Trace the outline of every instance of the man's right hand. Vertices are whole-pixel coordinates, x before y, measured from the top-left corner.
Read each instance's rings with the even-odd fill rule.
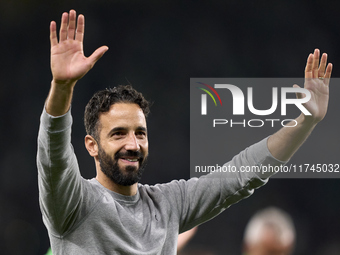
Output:
[[[73,89],[77,81],[85,75],[103,55],[108,50],[108,46],[103,46],[94,51],[91,56],[87,57],[84,56],[83,48],[84,28],[85,26],[83,14],[78,16],[78,20],[76,25],[76,12],[72,10],[68,13],[62,13],[61,25],[59,35],[59,43],[58,40],[56,30],[56,22],[52,21],[50,25],[51,58],[51,69],[53,77],[51,88],[46,104],[46,111],[53,116],[59,116],[67,112],[71,103],[73,93]]]

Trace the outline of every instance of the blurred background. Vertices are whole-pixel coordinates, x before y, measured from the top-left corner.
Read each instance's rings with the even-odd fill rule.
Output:
[[[130,83],[154,103],[148,121],[150,152],[149,166],[143,176],[142,183],[154,184],[189,177],[189,85],[190,77],[302,77],[307,57],[316,47],[329,54],[329,61],[334,64],[333,77],[339,77],[340,70],[339,3],[335,1],[317,1],[313,0],[243,1],[230,0],[190,1],[84,0],[80,1],[70,0],[51,1],[41,0],[0,0],[0,64],[0,131],[1,135],[0,160],[0,254],[44,254],[49,246],[47,232],[43,224],[39,207],[37,183],[37,172],[35,163],[39,118],[50,86],[51,76],[49,65],[49,22],[55,19],[59,25],[62,12],[72,9],[85,15],[86,21],[84,50],[87,57],[100,45],[107,45],[110,49],[88,74],[76,86],[72,109],[74,120],[72,139],[83,176],[88,179],[95,176],[94,162],[84,147],[83,111],[87,102],[95,91],[111,86]],[[247,199],[231,207],[218,217],[200,227],[186,249],[206,250],[213,254],[241,254],[243,232],[249,218],[258,210],[270,205],[275,205],[290,213],[296,226],[297,242],[294,254],[340,254],[340,202],[338,198],[340,191],[340,179],[273,179]],[[319,163],[339,163],[339,123],[338,115],[340,88],[331,85],[331,100],[327,116],[293,160],[299,163],[308,163],[316,160],[319,154],[323,156],[324,161]],[[239,137],[237,146],[244,148],[259,139]],[[226,155],[228,160],[237,153],[232,143]]]

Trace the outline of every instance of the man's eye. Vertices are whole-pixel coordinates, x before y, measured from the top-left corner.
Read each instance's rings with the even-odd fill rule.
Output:
[[[143,131],[136,132],[136,135],[139,136],[145,137],[146,135],[147,134]]]
[[[122,132],[115,132],[111,135],[114,136],[122,136],[125,134]]]

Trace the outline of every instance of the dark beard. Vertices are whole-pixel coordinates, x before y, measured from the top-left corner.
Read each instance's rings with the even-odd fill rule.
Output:
[[[143,154],[139,151],[128,151],[124,153],[120,152],[116,152],[114,159],[107,154],[99,145],[98,157],[101,169],[102,172],[111,180],[115,183],[119,185],[126,186],[130,186],[140,181],[146,165],[146,159]],[[119,167],[118,163],[118,159],[122,157],[139,157],[139,168],[133,166],[129,166],[125,167],[125,171]]]

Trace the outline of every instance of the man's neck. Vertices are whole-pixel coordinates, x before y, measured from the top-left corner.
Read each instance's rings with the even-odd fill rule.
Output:
[[[97,174],[96,178],[98,182],[106,188],[119,194],[127,196],[132,196],[137,194],[137,189],[138,183],[132,184],[134,185],[126,186],[120,185],[115,183],[111,180],[105,176],[98,174]]]

